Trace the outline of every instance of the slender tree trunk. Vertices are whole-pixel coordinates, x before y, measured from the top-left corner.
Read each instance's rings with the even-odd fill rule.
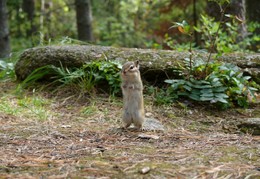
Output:
[[[44,24],[44,20],[45,8],[45,0],[41,0],[41,9],[40,22],[40,30],[43,31]]]
[[[195,0],[193,0],[193,20],[194,26],[197,26],[197,10],[196,5],[197,1]],[[194,30],[195,45],[198,46],[200,45],[199,36],[198,32]]]
[[[246,0],[247,14],[247,18],[248,16],[249,21],[253,21],[260,22],[260,1],[258,0]]]
[[[248,35],[246,23],[246,7],[245,0],[233,0],[231,1],[232,9],[232,10],[234,14],[235,15],[240,19],[242,20],[242,23],[239,24],[239,30],[238,28],[239,35],[238,39],[236,40],[241,41]]]
[[[258,0],[246,0],[246,6],[247,12],[246,10],[247,16],[247,20],[250,22],[256,22],[260,23],[260,1]],[[260,47],[259,42],[254,42],[256,43],[252,43],[250,48],[255,51],[259,51],[259,45]],[[248,35],[254,36],[252,35],[256,34],[260,35],[260,27],[259,27],[254,31],[254,33]]]
[[[77,27],[78,33],[78,39],[84,41],[91,41],[93,40],[92,29],[92,24],[91,26],[92,20],[92,16],[91,5],[90,0],[75,0],[76,10]]]
[[[10,52],[10,47],[9,32],[8,25],[7,21],[8,21],[7,15],[7,11],[6,0],[0,0],[0,58],[8,56]]]
[[[15,33],[15,37],[22,37],[23,36],[21,28],[22,21],[20,15],[19,16],[20,12],[19,14],[20,6],[19,4],[15,6],[15,11],[16,15],[15,13],[16,17],[15,15],[16,19],[16,23],[15,21],[16,25],[16,31],[18,32]]]
[[[22,6],[23,10],[27,15],[27,18],[30,23],[30,27],[31,28],[27,29],[27,37],[31,37],[34,32],[35,34],[36,30],[36,26],[34,24],[35,8],[35,1],[33,0],[23,0]]]

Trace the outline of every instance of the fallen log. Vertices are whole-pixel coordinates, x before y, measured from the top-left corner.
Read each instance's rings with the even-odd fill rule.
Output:
[[[180,52],[168,50],[137,49],[135,48],[120,48],[100,46],[90,45],[67,45],[63,46],[49,46],[37,47],[26,50],[22,53],[19,60],[15,66],[15,72],[19,80],[23,80],[36,69],[47,65],[62,66],[70,68],[71,67],[79,67],[88,62],[96,60],[113,60],[121,62],[136,60],[141,61],[141,72],[143,77],[148,81],[155,82],[162,81],[167,78],[173,78],[177,75],[174,69],[179,69],[180,65],[184,66],[184,60],[190,56],[189,52]],[[255,81],[260,84],[260,54],[258,53],[251,54],[237,53],[222,56],[216,58],[216,60],[236,64],[247,73],[252,76]],[[208,57],[208,53],[200,51],[193,52],[193,57],[199,58],[206,61]]]

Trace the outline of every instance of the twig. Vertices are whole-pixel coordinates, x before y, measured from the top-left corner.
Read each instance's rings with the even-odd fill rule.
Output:
[[[223,9],[221,5],[219,4],[218,4],[220,8],[221,12],[220,10],[221,14],[220,21],[218,28],[216,32],[216,35],[212,42],[209,55],[205,66],[204,73],[205,75],[207,72],[207,68],[213,52],[214,48],[215,48],[216,40],[217,39],[219,35],[219,31],[221,26],[222,20],[223,22],[224,14],[225,13],[227,6],[228,8],[228,5]]]

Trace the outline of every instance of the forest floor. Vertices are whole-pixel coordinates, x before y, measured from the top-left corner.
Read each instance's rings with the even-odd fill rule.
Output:
[[[260,105],[255,105],[247,109],[235,108],[227,110],[217,110],[204,105],[193,105],[186,107],[177,103],[169,106],[154,106],[149,96],[145,96],[146,113],[162,122],[165,127],[165,132],[151,131],[128,131],[116,130],[120,125],[120,119],[122,107],[122,99],[99,95],[95,97],[79,96],[75,93],[65,89],[55,93],[44,90],[28,90],[21,94],[14,94],[16,84],[9,82],[2,82],[0,88],[0,178],[180,178],[260,178],[260,136],[255,136],[239,132],[236,126],[239,120],[247,118],[260,116]]]

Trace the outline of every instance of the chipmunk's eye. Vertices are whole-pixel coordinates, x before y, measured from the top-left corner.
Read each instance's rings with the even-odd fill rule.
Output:
[[[135,67],[132,65],[131,64],[130,69],[133,69]]]

